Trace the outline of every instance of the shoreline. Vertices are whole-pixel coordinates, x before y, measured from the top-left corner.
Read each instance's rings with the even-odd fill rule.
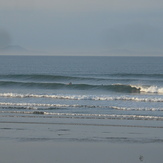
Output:
[[[157,121],[141,121],[137,120],[133,121],[129,120],[93,120],[61,118],[48,119],[46,118],[34,118],[2,117],[0,123],[0,151],[1,149],[0,158],[1,162],[6,163],[20,163],[33,162],[38,163],[42,162],[53,163],[88,163],[92,162],[97,163],[101,162],[104,163],[112,162],[121,163],[123,162],[128,163],[137,163],[141,162],[152,163],[154,162],[161,163],[163,159],[162,153],[163,147],[163,134],[161,122]]]

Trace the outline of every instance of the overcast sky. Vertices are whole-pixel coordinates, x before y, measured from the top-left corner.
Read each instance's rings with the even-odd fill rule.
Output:
[[[163,56],[163,0],[0,0],[0,49],[8,45],[19,45],[31,51],[41,51],[56,55],[106,55],[110,56],[121,55],[142,55]]]

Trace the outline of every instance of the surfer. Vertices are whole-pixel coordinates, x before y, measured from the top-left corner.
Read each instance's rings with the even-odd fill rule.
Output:
[[[68,84],[68,85],[72,85],[72,82],[71,82],[69,83]]]

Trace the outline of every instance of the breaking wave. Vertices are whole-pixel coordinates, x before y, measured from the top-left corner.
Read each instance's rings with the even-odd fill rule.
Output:
[[[52,89],[58,89],[79,90],[97,90],[108,91],[124,93],[154,93],[163,94],[163,87],[161,86],[153,85],[153,84],[157,83],[162,86],[163,79],[163,74],[145,74],[119,73],[115,73],[113,74],[89,74],[74,75],[65,75],[43,74],[0,74],[0,87],[8,87],[25,88]],[[141,83],[143,84],[141,85],[134,85],[132,84],[136,82],[137,83]],[[143,83],[150,83],[150,85],[144,85]],[[74,84],[67,84],[71,82]],[[120,83],[121,84],[116,84],[116,83]]]
[[[144,86],[134,85],[118,84],[104,85],[100,85],[82,84],[72,84],[62,83],[58,83],[36,82],[27,82],[9,81],[0,81],[0,86],[4,86],[3,87],[7,86],[7,87],[9,86],[14,87],[12,86],[23,87],[30,88],[55,89],[62,89],[87,90],[103,90],[116,92],[129,93],[142,93],[140,92],[149,93],[156,93],[163,94],[163,87],[153,86]]]
[[[85,100],[104,101],[111,101],[118,100],[125,101],[129,101],[146,102],[163,102],[163,98],[161,97],[148,97],[126,96],[117,96],[101,95],[65,95],[59,94],[55,95],[41,94],[26,94],[10,93],[0,93],[0,97],[15,98],[47,98],[58,99],[75,100]]]
[[[163,87],[153,86],[155,85],[149,86],[143,86],[135,85],[132,85],[130,86],[139,90],[141,91],[139,92],[150,93],[154,93],[163,94]]]

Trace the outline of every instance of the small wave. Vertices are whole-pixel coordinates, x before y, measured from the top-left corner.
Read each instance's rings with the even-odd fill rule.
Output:
[[[83,76],[72,76],[74,75],[70,76],[64,75],[48,74],[0,74],[0,79],[5,79],[3,78],[10,79],[40,79],[38,80],[43,79],[53,79],[51,80],[58,79],[74,79],[78,78],[82,79],[82,78],[86,79],[85,78],[89,79],[94,78],[92,79],[96,78],[97,75],[99,76],[114,77],[141,77],[145,78],[143,77],[154,78],[163,78],[163,74],[146,74],[140,73],[142,74],[136,73],[108,73],[110,74],[89,74],[93,77]]]
[[[163,117],[157,116],[140,115],[130,115],[108,114],[89,114],[73,113],[57,113],[38,111],[28,112],[30,111],[0,111],[0,113],[7,113],[11,115],[9,115],[8,116],[12,116],[11,114],[15,114],[13,115],[14,117],[18,116],[18,117],[20,116],[21,118],[21,114],[36,114],[40,116],[42,115],[47,116],[52,116],[49,118],[74,118],[81,119],[79,118],[86,119],[112,119],[129,120],[154,120],[163,121]],[[7,116],[8,115],[4,115],[0,115],[1,116]],[[34,118],[34,116],[31,117]],[[23,116],[24,118],[24,115]]]
[[[6,75],[0,75],[0,78],[3,82],[3,80],[12,81],[41,81],[39,82],[44,81],[48,81],[52,82],[57,81],[74,81],[79,80],[77,81],[87,80],[91,80],[93,81],[98,80],[96,81],[103,80],[101,81],[106,80],[110,79],[111,80],[115,80],[111,78],[99,77],[90,75],[92,76],[82,76],[84,75],[78,76],[74,75],[70,76],[66,75],[56,75],[40,74],[8,74]],[[126,80],[125,78],[124,80]]]
[[[55,80],[59,80],[64,79],[62,80],[69,79],[67,80],[71,79],[75,79],[79,77],[72,76],[68,76],[62,75],[64,76],[60,75],[56,75],[40,74],[8,74],[6,75],[0,75],[0,79],[14,79],[19,80],[17,79],[22,80],[50,80],[54,81]]]
[[[73,108],[88,108],[109,109],[117,110],[128,111],[150,111],[154,112],[154,111],[158,112],[159,111],[163,111],[163,108],[148,108],[142,107],[144,108],[125,107],[114,106],[98,105],[83,105],[75,104],[71,105],[63,104],[52,104],[30,103],[9,103],[1,102],[0,105],[1,106],[0,108],[6,110],[12,110],[16,109],[21,110],[36,110],[35,113],[40,112],[37,110],[54,110],[58,109]]]
[[[159,120],[163,121],[163,117],[156,116],[136,115],[126,115],[110,114],[87,114],[71,113],[50,113],[44,112],[44,114],[51,115],[63,116],[67,116],[73,118],[71,117],[76,117],[80,118],[80,117],[84,118],[88,119],[86,118],[95,119],[120,119],[135,120]]]
[[[163,102],[163,98],[159,97],[160,98],[152,97],[145,97],[147,98],[132,96],[115,96],[99,95],[65,95],[59,94],[55,95],[51,95],[43,94],[45,95],[37,94],[25,94],[9,93],[0,93],[0,97],[17,98],[49,98],[58,99],[75,100],[86,100],[103,101],[112,101],[116,100],[125,101],[129,101],[146,102]]]
[[[2,87],[8,86],[6,87],[11,86],[9,87],[14,86],[19,87],[34,88],[42,88],[49,89],[47,88],[51,89],[49,88],[57,89],[64,88],[62,87],[66,86],[66,84],[60,83],[54,83],[38,82],[30,82],[14,81],[0,81],[0,86],[4,86]]]
[[[163,111],[163,108],[134,108],[122,107],[112,106],[113,109],[127,111],[153,111],[151,112],[156,111]]]
[[[117,73],[113,74],[109,74],[109,76],[122,77],[129,77],[144,78],[160,78],[158,79],[162,78],[161,79],[163,78],[163,74],[146,74],[140,73],[142,74],[134,73]]]
[[[92,105],[83,105],[75,104],[71,105],[63,104],[45,104],[41,103],[43,104],[39,103],[10,103],[0,102],[0,107],[1,105],[3,109],[5,105],[6,106],[7,106],[7,108],[4,109],[24,109],[33,110],[31,109],[36,110],[40,110],[41,107],[46,107],[44,108],[43,109],[47,108],[46,109],[46,110],[50,110],[60,108],[71,108],[69,107],[74,108],[113,108],[109,106]],[[10,106],[9,108],[8,106]]]
[[[20,105],[21,109],[23,105],[24,109],[26,105],[27,107],[25,108],[29,109],[27,108],[33,109],[31,108],[37,109],[34,107],[68,107],[71,105],[68,105],[64,104],[66,105],[62,104],[48,104],[34,103],[14,103],[0,102],[0,105],[3,106],[15,106],[13,107],[18,106],[19,107]]]

